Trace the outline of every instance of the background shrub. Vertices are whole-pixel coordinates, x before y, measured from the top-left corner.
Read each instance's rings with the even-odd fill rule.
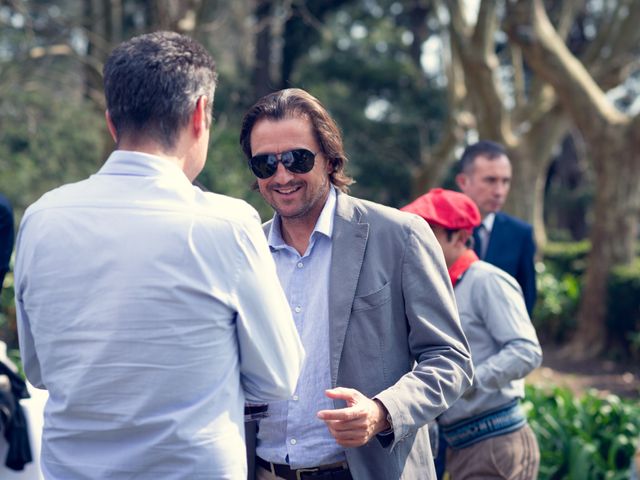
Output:
[[[555,267],[549,268],[546,263],[540,262],[536,265],[537,275],[536,281],[537,287],[537,301],[532,316],[533,323],[541,340],[556,343],[560,343],[569,339],[570,335],[576,328],[576,316],[579,304],[581,291],[581,278],[573,272],[559,273]]]
[[[631,265],[621,266],[614,268],[610,276],[608,287],[607,324],[611,339],[615,344],[621,346],[624,354],[629,354],[640,360],[640,257],[636,259]]]
[[[537,437],[541,454],[539,480],[622,480],[628,478],[630,462],[640,435],[640,405],[636,402],[620,399],[617,395],[598,396],[594,390],[577,399],[570,390],[562,388],[542,389],[527,384],[526,389],[526,400],[523,404],[528,416],[529,422]]]

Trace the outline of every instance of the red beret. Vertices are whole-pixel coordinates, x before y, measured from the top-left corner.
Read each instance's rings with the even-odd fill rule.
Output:
[[[447,229],[455,230],[464,229],[470,230],[481,224],[481,215],[475,203],[466,195],[455,191],[436,188],[421,196],[409,204],[401,208],[400,210],[416,214],[425,219],[428,223],[438,225]]]

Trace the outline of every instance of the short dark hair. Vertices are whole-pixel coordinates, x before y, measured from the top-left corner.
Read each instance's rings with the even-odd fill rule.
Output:
[[[138,36],[122,43],[112,51],[103,69],[106,104],[118,138],[135,135],[158,142],[169,150],[174,148],[179,130],[187,124],[199,97],[208,96],[208,118],[210,122],[217,79],[215,62],[203,46],[189,37],[174,32],[162,31]]]
[[[449,241],[450,243],[454,234],[463,229],[451,229],[443,227],[442,227],[445,231],[448,243]],[[471,248],[475,247],[474,246],[474,238],[471,234],[467,239],[465,243],[466,247]],[[429,224],[433,230],[434,226],[439,226],[439,225],[429,223],[431,224]]]
[[[475,158],[479,156],[485,156],[490,159],[494,159],[503,155],[507,156],[507,152],[505,148],[502,144],[488,140],[482,140],[470,145],[466,147],[459,161],[457,170],[459,173],[468,172],[472,169]]]
[[[323,154],[333,167],[330,176],[330,181],[335,187],[344,192],[348,191],[348,186],[354,182],[353,178],[345,173],[345,169],[348,159],[345,153],[342,138],[338,126],[318,99],[302,89],[292,88],[274,92],[259,99],[247,112],[243,118],[239,141],[246,158],[252,157],[250,138],[253,127],[258,120],[265,118],[276,120],[299,117],[307,118],[311,121],[314,134]]]

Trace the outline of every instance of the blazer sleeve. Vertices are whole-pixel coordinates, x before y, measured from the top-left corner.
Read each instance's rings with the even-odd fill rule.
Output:
[[[375,396],[386,406],[392,419],[394,438],[391,448],[449,408],[471,384],[473,371],[469,347],[461,326],[451,283],[449,279],[441,249],[426,222],[417,216],[410,221],[402,262],[402,293],[404,298],[406,319],[409,329],[408,341],[411,354],[415,361],[415,367],[403,376],[393,385]]]
[[[535,255],[536,248],[533,235],[533,230],[531,226],[527,226],[523,241],[522,253],[520,257],[519,274],[517,279],[522,288],[527,311],[531,317],[536,300],[537,293],[536,288]]]

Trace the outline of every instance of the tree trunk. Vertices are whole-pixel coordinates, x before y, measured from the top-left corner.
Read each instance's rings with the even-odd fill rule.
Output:
[[[581,63],[570,52],[549,21],[542,0],[517,0],[509,13],[512,24],[509,37],[521,46],[531,68],[554,87],[560,100],[582,134],[596,173],[596,194],[593,225],[590,237],[592,246],[578,316],[578,328],[566,352],[577,359],[600,355],[607,343],[606,317],[607,303],[607,281],[613,265],[629,262],[633,258],[640,201],[640,184],[637,179],[640,172],[640,145],[637,138],[640,120],[617,110]]]
[[[634,243],[632,239],[636,235],[637,200],[639,196],[638,181],[640,166],[638,150],[633,151],[627,129],[607,128],[601,138],[589,141],[590,150],[595,160],[597,174],[594,215],[595,219],[590,236],[592,247],[588,257],[588,268],[585,275],[584,284],[578,316],[578,327],[574,337],[566,352],[576,359],[599,355],[607,345],[608,334],[605,322],[607,307],[607,284],[612,266],[630,262],[634,256]]]
[[[258,99],[274,90],[274,86],[271,77],[270,71],[272,56],[272,20],[273,0],[257,0],[254,14],[256,19],[255,46],[255,60],[253,69],[252,80],[253,98]]]

